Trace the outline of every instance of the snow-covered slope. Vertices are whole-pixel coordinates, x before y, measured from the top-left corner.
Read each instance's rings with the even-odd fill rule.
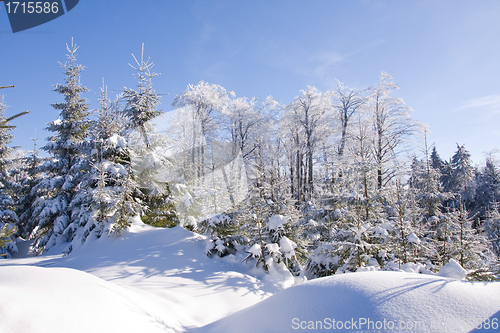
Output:
[[[168,307],[164,301],[127,288],[120,287],[115,284],[78,270],[63,268],[45,268],[30,266],[2,266],[0,270],[0,332],[18,333],[32,332],[165,332],[164,328],[173,328],[182,329],[182,327],[173,327],[172,323],[182,321],[186,316],[181,310],[174,307]]]
[[[0,260],[0,333],[23,332],[232,332],[294,332],[315,329],[342,331],[360,331],[403,332],[470,332],[479,322],[489,326],[488,333],[496,330],[500,316],[500,283],[474,283],[438,276],[410,273],[373,271],[338,275],[314,280],[293,286],[295,280],[287,271],[275,266],[268,275],[262,270],[241,262],[241,257],[209,258],[205,255],[207,239],[179,227],[168,229],[153,228],[137,221],[118,238],[104,238],[86,243],[68,256],[52,255]],[[446,269],[461,278],[458,264],[453,263]]]
[[[147,315],[142,319],[163,323],[162,329],[172,332],[182,331],[187,327],[198,327],[250,306],[295,283],[293,277],[286,271],[273,270],[270,276],[232,256],[224,258],[208,258],[205,254],[207,238],[179,227],[168,229],[153,228],[135,220],[133,225],[118,238],[104,238],[86,243],[68,256],[50,255],[4,260],[0,260],[0,332],[15,332],[16,325],[29,325],[35,327],[40,318],[46,318],[45,311],[64,314],[64,325],[56,320],[46,320],[43,328],[29,332],[47,332],[49,328],[56,331],[71,327],[70,332],[112,332],[106,329],[108,323],[102,325],[102,330],[88,330],[79,324],[83,317],[91,319],[95,309],[101,309],[100,304],[107,304],[104,308],[121,308],[123,315],[140,320],[135,314],[138,310],[129,303],[141,304],[141,308],[154,309],[145,311]],[[108,285],[114,285],[121,294],[128,293],[126,298],[110,296],[107,302],[102,303],[100,297],[90,297],[79,299],[78,293],[71,293],[72,289],[89,289],[89,295],[98,295],[97,290],[110,289]],[[10,308],[22,309],[30,302],[37,306],[27,307],[16,320],[5,323],[4,314],[11,313]],[[51,280],[75,281],[70,284],[61,284],[61,288],[55,295],[51,292],[57,288],[58,283],[46,283]],[[129,328],[120,332],[137,332],[133,325],[124,325]],[[37,295],[37,300],[29,301],[30,295]],[[15,267],[28,265],[43,267],[47,269],[35,267]],[[89,308],[89,313],[81,312],[82,308]],[[136,300],[129,295],[141,296]],[[148,299],[153,305],[147,308]],[[96,321],[102,320],[106,317],[97,317]],[[64,270],[55,267],[73,268]],[[117,317],[110,317],[112,323]],[[68,326],[71,321],[74,325]]]
[[[207,326],[189,332],[247,333],[258,332],[289,332],[317,330],[355,332],[468,332],[482,323],[486,331],[499,331],[500,307],[500,283],[493,282],[485,283],[470,282],[441,277],[410,273],[377,271],[345,274],[316,279],[285,290],[249,308],[220,320]]]

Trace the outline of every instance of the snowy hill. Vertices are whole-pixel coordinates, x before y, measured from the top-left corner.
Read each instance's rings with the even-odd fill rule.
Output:
[[[488,331],[497,331],[500,314],[500,283],[493,282],[487,283],[467,282],[448,278],[410,273],[378,271],[344,274],[313,280],[283,291],[247,309],[192,332],[290,332],[306,330],[320,330],[382,332],[469,332],[482,323]]]
[[[495,331],[500,315],[500,283],[474,283],[437,276],[397,272],[368,272],[344,274],[314,280],[293,286],[295,281],[287,271],[273,269],[269,275],[236,257],[210,258],[205,256],[206,238],[179,227],[171,229],[158,229],[137,222],[118,238],[103,238],[85,244],[68,256],[50,255],[4,260],[0,260],[0,332],[226,332],[292,332],[315,329],[343,331],[424,332],[470,332],[477,324],[489,325],[489,331]]]
[[[164,329],[168,332],[179,332],[188,327],[198,327],[250,306],[293,284],[294,280],[287,270],[279,271],[274,270],[268,275],[248,264],[242,263],[240,257],[208,258],[205,254],[207,238],[179,227],[168,229],[153,228],[137,221],[118,238],[104,238],[86,243],[68,256],[50,255],[4,260],[0,260],[0,332],[69,332],[113,332],[109,328],[112,322],[129,323],[136,320],[136,325],[124,324],[122,332],[138,332],[136,328],[145,325],[141,332],[154,332],[154,327]],[[98,313],[109,314],[109,320],[101,316],[93,316]],[[93,319],[81,324],[83,317]],[[4,321],[5,315],[11,315],[9,321]],[[59,317],[65,317],[64,321],[58,321]],[[58,251],[57,247],[50,252]]]

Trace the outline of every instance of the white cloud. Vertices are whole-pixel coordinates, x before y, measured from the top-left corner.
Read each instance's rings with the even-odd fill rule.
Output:
[[[495,94],[491,95],[485,96],[470,100],[464,102],[463,105],[453,111],[459,111],[473,109],[480,109],[486,111],[491,114],[500,113],[500,94]]]
[[[312,73],[317,77],[323,77],[328,74],[332,67],[341,62],[345,59],[345,57],[336,52],[332,51],[327,51],[323,52],[320,52],[313,55],[308,58],[313,67]]]

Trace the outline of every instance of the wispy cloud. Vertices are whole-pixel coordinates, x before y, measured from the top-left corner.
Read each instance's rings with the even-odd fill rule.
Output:
[[[343,61],[346,57],[334,51],[323,51],[310,56],[309,57],[310,64],[311,64],[313,69],[312,72],[314,76],[319,77],[325,77],[332,69],[335,65]]]
[[[297,74],[306,78],[321,79],[330,78],[339,64],[346,60],[349,55],[345,55],[325,45],[308,47],[302,46],[298,47],[296,43],[290,43],[274,38],[261,38],[255,45],[254,50],[258,59],[269,66]]]
[[[454,112],[466,110],[479,109],[485,111],[490,114],[495,114],[500,113],[500,94],[492,94],[494,95],[489,95],[470,100],[464,102],[463,105],[454,110]]]

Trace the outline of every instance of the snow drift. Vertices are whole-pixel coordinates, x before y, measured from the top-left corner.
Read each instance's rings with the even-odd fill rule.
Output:
[[[119,237],[102,238],[85,244],[67,256],[56,255],[0,260],[0,333],[35,332],[193,332],[291,332],[315,330],[397,332],[469,332],[479,325],[486,331],[496,331],[500,314],[500,282],[468,282],[447,277],[463,278],[462,269],[455,261],[446,266],[440,276],[399,272],[370,271],[337,275],[313,280],[292,286],[296,281],[287,270],[273,265],[268,275],[253,265],[240,262],[243,257],[233,256],[208,258],[205,254],[208,239],[179,227],[169,229],[155,228],[136,222]],[[20,243],[20,254],[29,253]]]
[[[483,329],[493,331],[497,328],[500,315],[500,284],[495,282],[484,283],[460,281],[448,278],[410,273],[377,271],[373,272],[351,273],[316,279],[287,289],[249,308],[229,316],[209,325],[189,332],[237,332],[241,333],[266,332],[291,332],[316,330],[358,332],[468,332],[482,325]]]
[[[164,323],[166,310],[170,317],[183,316],[182,312],[173,308],[166,308],[159,299],[152,298],[138,292],[123,288],[84,272],[77,270],[65,268],[44,268],[29,266],[8,266],[0,268],[0,332],[16,333],[29,332],[165,332],[165,328],[171,327],[171,323]]]
[[[119,237],[106,237],[86,243],[67,256],[49,255],[62,248],[53,248],[48,255],[5,260],[0,260],[0,332],[156,332],[182,332],[188,327],[199,327],[257,303],[283,288],[293,284],[295,280],[287,270],[273,270],[267,274],[233,256],[208,258],[205,254],[208,238],[179,227],[169,229],[155,228],[136,221]],[[23,253],[29,254],[23,243],[19,245]]]

